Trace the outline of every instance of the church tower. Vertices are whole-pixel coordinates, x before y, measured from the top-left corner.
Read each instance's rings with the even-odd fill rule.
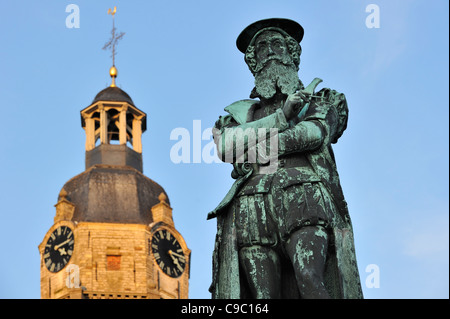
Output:
[[[59,193],[53,225],[47,232],[39,246],[41,277],[41,298],[87,298],[130,298],[135,299],[188,298],[190,263],[190,251],[174,223],[169,198],[161,186],[143,174],[141,134],[146,131],[146,114],[137,107],[127,93],[115,85],[117,70],[114,65],[110,70],[112,84],[97,94],[91,104],[81,111],[81,123],[86,135],[85,171],[66,182]]]

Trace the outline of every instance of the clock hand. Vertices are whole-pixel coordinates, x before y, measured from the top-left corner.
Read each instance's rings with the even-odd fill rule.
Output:
[[[67,255],[67,253],[64,248],[59,248],[58,251],[59,251],[61,255]]]
[[[178,258],[174,257],[175,256],[181,256],[179,255],[178,254],[173,252],[174,251],[169,250],[168,252],[173,261],[175,265],[179,265],[179,263]]]
[[[58,248],[66,244],[73,239],[70,238],[65,241],[57,245],[55,245],[54,249],[56,250],[60,249]]]
[[[179,258],[182,258],[184,261],[185,257],[184,256],[174,252],[170,251],[169,250],[169,254],[173,255]]]
[[[169,249],[168,253],[174,262],[175,262],[176,258],[172,255],[174,254],[171,249],[170,251]]]
[[[175,253],[170,250],[169,249],[169,254],[171,257],[174,263],[177,267],[179,271],[183,272],[183,268],[179,263],[178,258],[175,258],[173,255],[177,256],[175,255],[182,256]],[[182,257],[183,259],[185,258],[183,257]]]
[[[171,251],[168,253],[178,257],[183,257],[183,258],[185,257],[181,255],[173,252],[174,251],[169,250]]]

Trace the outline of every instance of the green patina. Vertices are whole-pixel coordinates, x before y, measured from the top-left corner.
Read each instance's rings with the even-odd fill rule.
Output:
[[[219,155],[225,161],[233,165],[232,177],[237,179],[218,207],[208,214],[208,218],[217,218],[217,233],[213,259],[213,282],[210,289],[214,298],[363,298],[355,254],[352,225],[341,187],[331,144],[337,142],[347,127],[348,109],[345,97],[342,93],[326,88],[314,92],[321,80],[316,78],[305,88],[297,75],[300,60],[301,48],[299,44],[303,36],[303,28],[296,22],[284,19],[269,19],[259,21],[251,25],[242,32],[237,41],[239,49],[246,54],[246,61],[255,78],[255,87],[250,97],[255,99],[238,101],[225,108],[227,115],[221,116],[215,124],[213,132]],[[271,150],[276,146],[275,169],[268,171],[266,162],[249,162],[249,152],[256,149]],[[274,130],[276,135],[267,134],[266,139],[274,137],[269,143],[258,135],[259,129]],[[236,155],[243,148],[244,154]],[[259,137],[252,141],[251,135]]]

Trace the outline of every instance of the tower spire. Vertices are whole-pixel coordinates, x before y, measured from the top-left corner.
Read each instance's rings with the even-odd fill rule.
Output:
[[[110,40],[106,43],[105,44],[102,49],[105,50],[111,50],[112,63],[112,67],[110,69],[110,75],[112,79],[111,87],[115,87],[116,86],[115,81],[116,76],[117,78],[118,71],[117,73],[117,69],[115,66],[115,55],[117,54],[116,47],[118,45],[118,41],[122,39],[122,38],[125,34],[124,32],[116,33],[114,18],[115,15],[117,10],[116,6],[115,5],[114,9],[109,8],[108,10],[108,14],[111,14],[112,18],[112,25],[111,36]]]

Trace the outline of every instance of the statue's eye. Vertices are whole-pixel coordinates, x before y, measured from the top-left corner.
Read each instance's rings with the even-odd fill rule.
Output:
[[[281,40],[277,39],[278,40],[274,40],[272,44],[273,46],[280,47],[282,46],[282,44]]]
[[[260,42],[257,44],[257,48],[259,49],[263,49],[267,47],[267,43],[265,42]]]

